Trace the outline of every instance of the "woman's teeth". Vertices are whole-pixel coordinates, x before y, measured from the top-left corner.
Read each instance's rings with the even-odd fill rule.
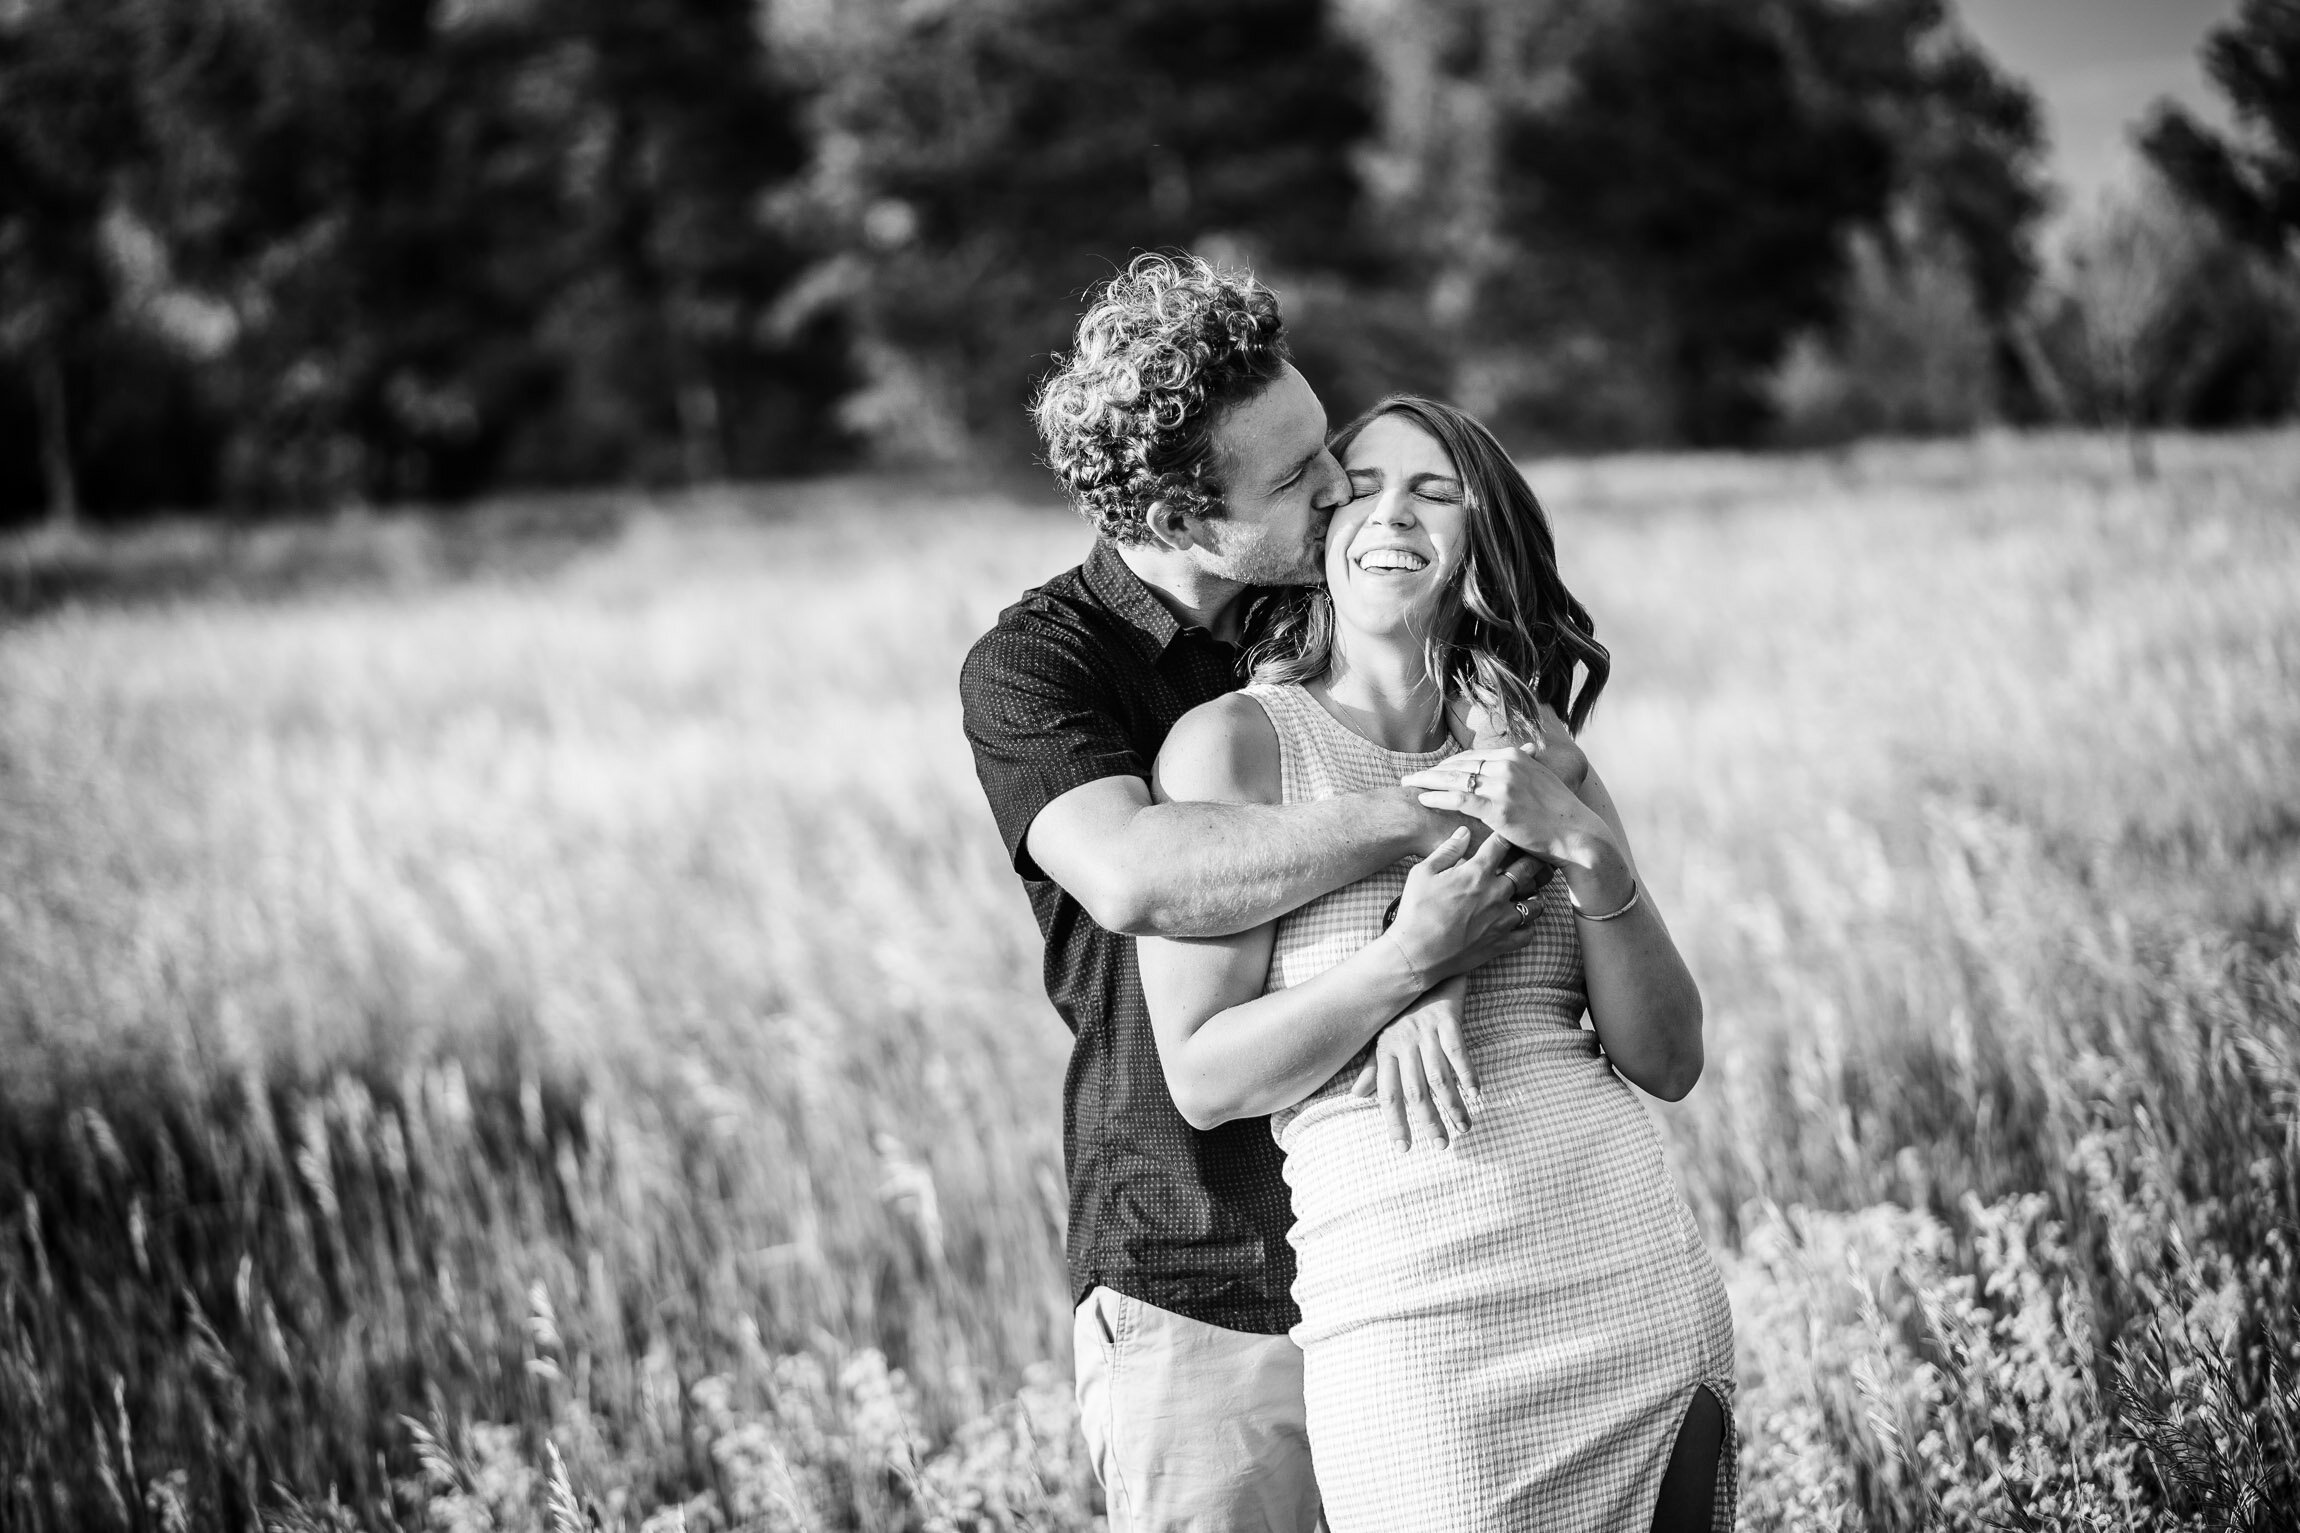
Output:
[[[1428,560],[1420,555],[1404,549],[1376,549],[1362,556],[1359,561],[1360,567],[1367,570],[1395,570],[1409,572],[1417,572],[1427,567]]]

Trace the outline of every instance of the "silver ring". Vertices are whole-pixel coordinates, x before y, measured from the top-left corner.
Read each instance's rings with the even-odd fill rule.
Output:
[[[1533,909],[1531,900],[1522,898],[1514,902],[1514,907],[1518,915],[1517,925],[1521,928],[1530,923],[1533,915]]]
[[[1473,795],[1478,792],[1482,776],[1482,762],[1473,766],[1465,791]]]

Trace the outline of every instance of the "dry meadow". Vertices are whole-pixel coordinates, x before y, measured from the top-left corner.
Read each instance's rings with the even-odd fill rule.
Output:
[[[1084,1529],[1097,1508],[1068,1415],[1058,1090],[1068,1039],[1039,990],[1037,937],[975,786],[954,699],[959,656],[1005,601],[1083,554],[1085,530],[1055,509],[991,491],[863,480],[222,533],[164,528],[100,548],[24,541],[1,554],[0,963],[0,1526],[17,1529],[234,1527]],[[2300,1473],[2300,436],[2166,440],[2147,482],[2113,441],[2003,438],[1794,458],[1623,458],[1533,465],[1618,676],[1587,736],[1709,1000],[1709,1074],[1663,1121],[1685,1186],[1730,1272],[1742,1357],[1744,1523],[1754,1529],[2294,1527]]]

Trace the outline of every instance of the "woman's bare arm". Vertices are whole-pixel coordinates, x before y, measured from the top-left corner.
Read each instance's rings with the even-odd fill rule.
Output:
[[[1623,1075],[1653,1095],[1675,1102],[1695,1086],[1704,1068],[1703,1007],[1699,990],[1662,918],[1651,890],[1637,877],[1629,841],[1618,810],[1597,770],[1590,768],[1577,795],[1608,825],[1619,856],[1619,879],[1593,871],[1572,887],[1585,910],[1598,914],[1617,908],[1635,890],[1638,906],[1616,921],[1577,919],[1590,1017],[1608,1054]]]
[[[1465,753],[1406,779],[1427,806],[1475,815],[1529,853],[1558,867],[1582,910],[1599,916],[1622,908],[1635,892],[1637,903],[1616,920],[1577,919],[1591,1021],[1615,1068],[1640,1088],[1666,1100],[1679,1100],[1696,1084],[1704,1065],[1701,996],[1648,891],[1638,881],[1625,830],[1610,792],[1551,714],[1541,754],[1513,748]],[[1570,788],[1551,763],[1574,772],[1579,780]]]

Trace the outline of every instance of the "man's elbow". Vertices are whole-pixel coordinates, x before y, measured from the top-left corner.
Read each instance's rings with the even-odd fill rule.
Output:
[[[1193,1129],[1200,1132],[1209,1132],[1220,1127],[1231,1120],[1230,1116],[1217,1109],[1202,1109],[1194,1112],[1187,1111],[1183,1113],[1184,1121]]]
[[[1112,875],[1094,879],[1089,886],[1071,891],[1092,919],[1105,930],[1124,936],[1155,936],[1164,934],[1159,922],[1161,906],[1146,881],[1124,875]]]
[[[1220,1094],[1201,1084],[1180,1080],[1168,1075],[1169,1091],[1182,1118],[1193,1129],[1202,1132],[1210,1131],[1240,1116],[1234,1103],[1223,1099]]]
[[[1088,888],[1072,891],[1091,917],[1106,930],[1123,936],[1185,938],[1209,935],[1192,920],[1192,908],[1169,887],[1153,877],[1131,870],[1111,870],[1093,877]]]

